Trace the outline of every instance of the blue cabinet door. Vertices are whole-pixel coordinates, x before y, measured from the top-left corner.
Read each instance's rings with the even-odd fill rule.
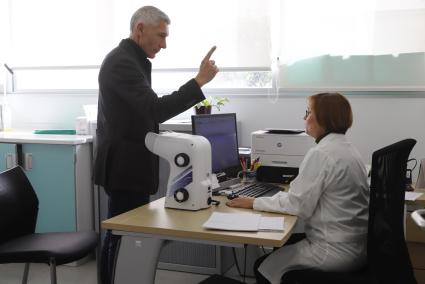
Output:
[[[37,221],[36,232],[65,232],[76,231],[75,179],[75,145],[22,144],[22,152],[23,166],[30,181],[36,192],[39,202],[39,209]]]
[[[16,159],[17,155],[17,145],[15,144],[4,143],[0,143],[0,172],[2,172],[15,166],[17,163]]]

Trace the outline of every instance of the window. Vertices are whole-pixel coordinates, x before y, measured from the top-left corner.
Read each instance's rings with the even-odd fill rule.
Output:
[[[59,93],[97,93],[99,66],[48,66],[46,67],[15,67],[13,71],[15,75],[8,74],[11,82],[13,81],[11,91],[15,93],[26,92],[35,93],[40,92],[44,93],[48,92]],[[242,89],[259,89],[271,87],[271,71],[266,67],[262,68],[228,68],[220,71],[214,80],[208,84],[208,88],[215,89],[216,94],[223,88],[225,93],[229,89],[241,88]],[[161,69],[154,69],[152,75],[152,84],[157,91],[166,93],[176,89],[191,78],[196,77],[197,69],[193,68],[165,68]]]
[[[337,88],[377,90],[410,90],[425,89],[425,39],[423,35],[425,31],[425,0],[324,0],[320,1],[300,0],[283,0],[280,9],[281,13],[280,32],[280,49],[278,53],[279,76],[280,88]]]
[[[201,1],[197,0],[156,0],[155,5],[171,17],[170,34],[167,40],[167,47],[153,61],[153,86],[157,91],[175,89],[195,74],[202,59],[213,44],[218,47],[214,55],[221,72],[207,87],[211,90],[230,89],[237,93],[267,93],[271,91],[312,89],[361,91],[368,90],[384,91],[388,90],[413,91],[425,91],[425,0],[230,0]],[[97,92],[97,71],[105,55],[129,34],[129,23],[132,13],[141,6],[151,4],[146,0],[78,0],[68,1],[46,0],[0,0],[0,32],[6,35],[0,38],[0,62],[7,62],[15,72],[13,88],[14,92],[33,92],[37,90],[80,92],[84,91]]]
[[[7,47],[6,39],[8,38],[7,27],[8,27],[7,22],[8,24],[8,17],[6,16],[8,11],[8,6],[6,1],[0,1],[0,56],[0,91],[3,95],[5,85],[5,81],[6,75],[4,65],[6,57]]]
[[[58,1],[54,0],[14,0],[9,2],[11,30],[10,50],[13,50],[8,58],[8,63],[16,70],[14,92],[22,91],[78,89],[82,90],[97,89],[97,71],[105,55],[130,33],[129,21],[134,11],[141,6],[151,4],[147,1],[115,0],[97,1],[93,0]],[[270,0],[219,0],[209,3],[196,0],[184,0],[180,1],[158,0],[154,5],[167,13],[171,19],[170,35],[167,39],[167,47],[153,61],[153,77],[154,87],[158,89],[175,89],[195,74],[202,59],[213,45],[219,47],[213,56],[222,72],[208,88],[265,88],[271,85],[270,57],[269,50],[271,45],[269,7]]]

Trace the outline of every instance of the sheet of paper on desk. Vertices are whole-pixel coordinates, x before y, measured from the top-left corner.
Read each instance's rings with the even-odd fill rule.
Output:
[[[414,201],[422,195],[424,193],[416,192],[405,192],[405,200],[412,201]]]
[[[261,231],[284,231],[284,217],[262,217],[261,216],[258,230]]]
[[[229,213],[213,212],[209,219],[203,224],[203,227],[209,229],[225,230],[238,231],[257,231],[261,230],[272,231],[283,231],[284,219],[283,217],[263,217],[259,214],[247,213]]]
[[[227,230],[236,231],[258,231],[258,227],[260,220],[261,214],[243,213],[229,213],[213,212],[209,219],[203,224],[203,227],[209,229]]]

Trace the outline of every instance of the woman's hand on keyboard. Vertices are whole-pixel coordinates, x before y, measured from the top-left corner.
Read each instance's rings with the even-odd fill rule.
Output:
[[[230,207],[246,208],[251,209],[253,208],[253,205],[255,198],[251,197],[245,197],[241,196],[243,197],[238,197],[229,201],[226,202],[226,205]]]

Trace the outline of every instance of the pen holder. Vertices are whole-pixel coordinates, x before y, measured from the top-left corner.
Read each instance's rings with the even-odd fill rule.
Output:
[[[252,182],[255,181],[256,177],[256,171],[246,170],[242,170],[244,171],[240,171],[238,175],[241,180],[242,183]]]

